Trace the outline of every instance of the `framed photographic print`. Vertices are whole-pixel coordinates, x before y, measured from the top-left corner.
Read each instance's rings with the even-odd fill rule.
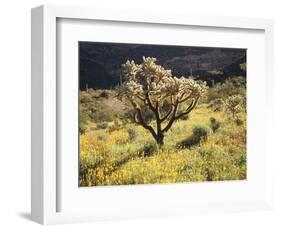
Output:
[[[272,126],[270,117],[273,109],[272,91],[273,77],[273,24],[270,20],[164,14],[153,12],[132,12],[57,6],[43,6],[32,9],[32,219],[42,224],[179,215],[212,212],[263,210],[271,208],[272,191],[270,138]]]

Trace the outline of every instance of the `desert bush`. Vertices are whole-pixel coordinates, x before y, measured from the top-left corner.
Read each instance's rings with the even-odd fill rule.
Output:
[[[215,132],[220,128],[221,124],[219,121],[218,121],[213,117],[211,117],[210,120],[210,126],[213,132]]]
[[[234,120],[237,126],[238,125],[239,126],[243,124],[244,122],[242,118],[238,116],[234,119]]]
[[[145,142],[145,143],[141,151],[141,154],[142,152],[144,156],[148,156],[152,154],[153,153],[158,150],[158,146],[156,142],[154,141],[149,141]]]
[[[101,122],[99,123],[95,126],[99,129],[106,129],[108,127],[108,123],[106,122]]]
[[[226,79],[223,83],[219,83],[215,84],[212,88],[209,88],[208,93],[208,98],[207,102],[209,102],[215,99],[220,98],[225,98],[229,96],[240,94],[241,95],[245,95],[246,93],[246,78],[241,76],[236,76],[238,77],[232,77],[228,79]]]
[[[191,136],[183,140],[178,143],[177,142],[177,147],[182,148],[189,148],[196,145],[200,143],[200,137],[192,135]]]
[[[138,135],[138,131],[136,127],[131,125],[127,127],[128,137],[129,135],[129,140],[135,140]]]
[[[177,147],[182,148],[189,148],[200,143],[202,141],[206,140],[208,135],[209,135],[211,131],[209,127],[205,125],[198,125],[194,127],[192,131],[193,133],[192,135],[181,141],[177,144]]]
[[[196,125],[193,129],[192,131],[194,136],[199,138],[202,139],[206,139],[208,135],[209,135],[211,131],[209,127],[205,125],[201,125],[203,124],[200,125]]]

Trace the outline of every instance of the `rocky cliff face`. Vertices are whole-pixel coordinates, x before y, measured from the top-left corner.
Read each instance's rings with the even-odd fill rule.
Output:
[[[85,89],[86,85],[90,88],[110,88],[115,86],[120,82],[121,69],[121,65],[129,59],[133,59],[136,63],[141,62],[143,56],[147,56],[156,57],[159,64],[163,65],[166,68],[171,69],[174,75],[179,76],[194,76],[194,78],[207,81],[210,85],[212,81],[219,82],[235,75],[241,75],[245,77],[245,72],[240,70],[239,64],[246,62],[246,49],[219,48],[197,47],[170,46],[156,45],[122,44],[87,42],[79,42],[79,67],[80,89]]]

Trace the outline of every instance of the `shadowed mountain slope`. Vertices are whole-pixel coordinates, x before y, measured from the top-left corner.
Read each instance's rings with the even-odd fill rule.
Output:
[[[239,64],[246,62],[246,49],[244,49],[198,47],[176,46],[152,45],[128,44],[105,43],[89,42],[79,42],[79,67],[80,89],[85,89],[87,84],[89,88],[98,88],[105,89],[115,87],[120,81],[121,69],[121,65],[127,61],[133,59],[137,63],[142,62],[142,56],[157,57],[157,63],[167,68],[172,70],[173,74],[177,76],[194,76],[194,78],[206,81],[210,84],[213,82],[220,82],[235,75],[240,75],[246,77],[244,72],[240,69]]]

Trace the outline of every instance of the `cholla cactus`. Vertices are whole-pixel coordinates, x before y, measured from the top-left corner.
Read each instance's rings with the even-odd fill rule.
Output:
[[[230,96],[225,100],[225,104],[227,111],[229,111],[231,113],[233,118],[235,118],[235,116],[243,110],[243,106],[244,100],[243,96],[239,95],[232,95],[234,96]]]
[[[119,88],[119,92],[118,95],[120,99],[126,99],[132,105],[134,112],[134,121],[138,124],[142,125],[145,129],[149,130],[152,135],[158,144],[162,145],[164,142],[164,133],[168,131],[176,120],[190,113],[194,109],[202,95],[208,90],[205,82],[198,81],[185,77],[178,78],[172,75],[171,70],[166,70],[161,66],[156,64],[156,58],[148,57],[143,57],[143,61],[141,64],[137,64],[133,61],[128,61],[122,65],[123,71],[122,71],[124,82]],[[144,121],[142,107],[146,107],[153,112],[156,123],[156,130],[154,130],[152,126]],[[163,111],[163,105],[164,101],[168,102],[170,107],[167,111]],[[185,103],[189,103],[183,111],[179,111],[179,105]]]

